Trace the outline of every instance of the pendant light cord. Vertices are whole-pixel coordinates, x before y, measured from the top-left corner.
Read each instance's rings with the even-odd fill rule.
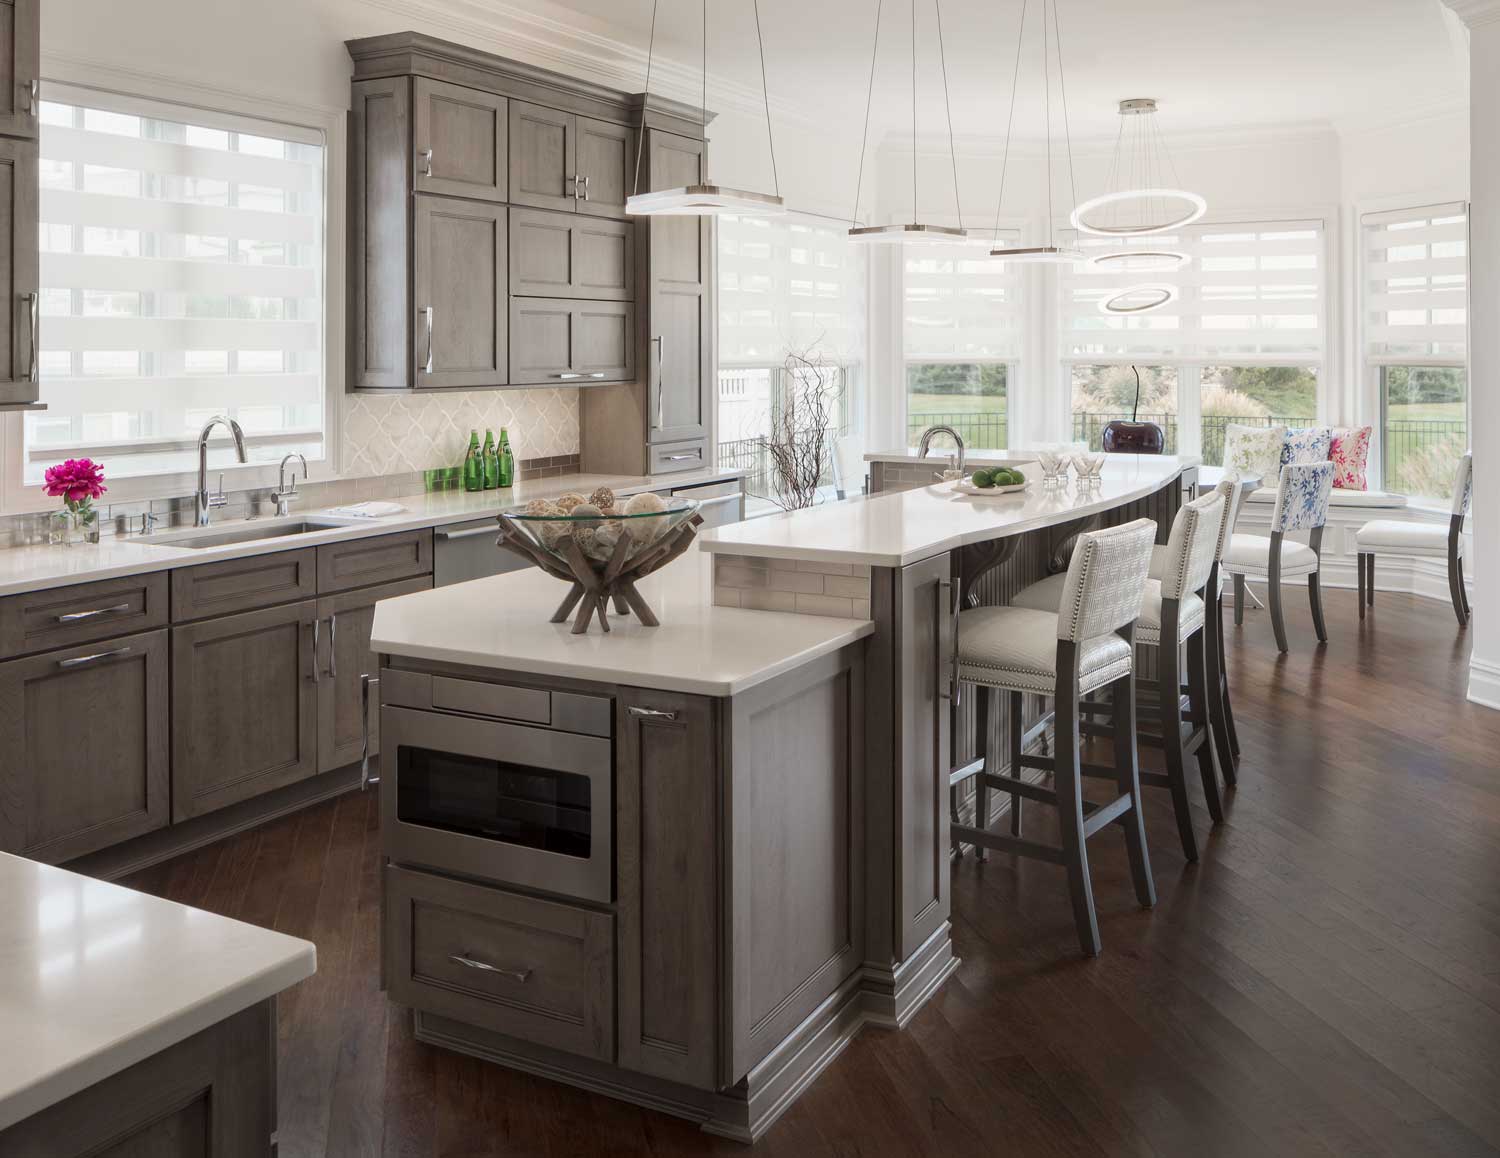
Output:
[[[1052,0],[1053,30],[1058,62],[1060,93],[1064,126],[1065,142],[1068,158],[1069,187],[1071,203],[1075,206],[1079,203],[1076,192],[1076,184],[1066,92],[1065,69],[1062,53],[1062,44],[1057,12],[1057,0]]]
[[[999,248],[999,231],[1008,166],[1008,159],[1012,136],[1019,76],[1024,40],[1025,23],[1029,0],[1023,0],[1017,43],[1015,63],[1007,124],[1006,142],[1003,154],[1001,179],[995,219],[992,248]]]
[[[912,221],[915,225],[918,220],[918,167],[917,144],[917,81],[916,58],[916,19],[915,8],[916,0],[910,1],[911,54],[911,96],[912,118]]]
[[[873,83],[877,59],[883,0],[877,0],[877,4],[868,89],[857,179],[856,192],[851,220],[851,229],[858,227],[863,167],[865,160],[873,93]]]
[[[706,139],[707,117],[707,75],[706,60],[707,38],[707,0],[702,0],[702,53],[701,60],[702,64],[701,113],[703,133]]]
[[[651,22],[648,43],[648,58],[645,77],[645,85],[642,96],[637,153],[632,195],[638,195],[642,158],[644,151],[644,132],[654,51],[654,43],[657,13],[659,0],[653,0]]]
[[[1050,99],[1050,56],[1047,14],[1047,0],[1043,0],[1042,28],[1043,34],[1044,98],[1046,154],[1047,197],[1045,211],[1048,249],[1055,248],[1053,234],[1053,184],[1051,142]]]
[[[955,199],[955,208],[958,228],[963,231],[963,219],[951,111],[951,101],[946,66],[946,60],[941,12],[941,0],[934,0],[940,55],[940,64],[944,91],[945,111],[950,149],[950,160],[953,178]]]
[[[763,100],[767,131],[768,147],[773,175],[773,188],[776,196],[780,198],[779,175],[776,161],[764,57],[764,50],[759,11],[759,0],[753,0],[753,8],[755,20],[760,67],[763,91]]]

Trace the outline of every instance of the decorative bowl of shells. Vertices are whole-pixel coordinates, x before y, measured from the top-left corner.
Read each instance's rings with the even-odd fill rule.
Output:
[[[606,610],[612,600],[616,615],[634,614],[644,626],[656,626],[660,622],[635,587],[635,581],[667,564],[688,548],[702,519],[697,513],[698,503],[686,500],[667,500],[646,491],[621,502],[608,487],[600,487],[586,498],[580,494],[566,494],[555,500],[533,500],[523,508],[501,513],[499,544],[528,559],[543,570],[573,585],[550,621],[562,622],[577,610],[571,631],[576,634],[585,632],[596,615],[604,632],[611,630]]]

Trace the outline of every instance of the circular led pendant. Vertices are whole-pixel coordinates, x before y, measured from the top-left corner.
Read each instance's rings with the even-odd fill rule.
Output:
[[[1198,194],[1178,189],[1148,188],[1106,193],[1079,204],[1071,213],[1070,222],[1081,232],[1097,236],[1116,237],[1135,237],[1169,232],[1196,222],[1207,212],[1206,200]],[[1128,206],[1133,202],[1139,202],[1142,212],[1136,221],[1122,221],[1117,217],[1113,220],[1099,211],[1111,207]],[[1175,211],[1167,214],[1165,220],[1148,219],[1145,214],[1148,204],[1153,201],[1172,204]]]
[[[1130,316],[1148,313],[1167,305],[1178,297],[1177,287],[1166,284],[1150,283],[1127,287],[1100,301],[1099,306],[1100,312],[1105,314]]]
[[[1180,270],[1190,264],[1191,257],[1186,253],[1172,250],[1139,249],[1135,250],[1111,250],[1099,253],[1089,258],[1088,264],[1091,268],[1103,272],[1151,273],[1168,273]]]

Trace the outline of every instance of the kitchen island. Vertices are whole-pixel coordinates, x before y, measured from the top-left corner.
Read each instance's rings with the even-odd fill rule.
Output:
[[[757,1137],[865,1024],[902,1027],[956,967],[949,931],[949,774],[972,726],[957,696],[952,627],[962,600],[994,600],[1051,568],[1080,528],[1149,515],[1168,528],[1192,462],[1159,459],[1111,466],[1097,492],[1033,490],[1004,499],[963,500],[937,488],[881,495],[707,532],[689,552],[641,585],[663,626],[616,622],[613,633],[576,636],[548,619],[562,588],[539,572],[506,575],[378,604],[371,644],[380,653],[382,834],[387,858],[385,976],[393,999],[413,1007],[422,1039],[695,1119],[709,1130],[749,1141]]]

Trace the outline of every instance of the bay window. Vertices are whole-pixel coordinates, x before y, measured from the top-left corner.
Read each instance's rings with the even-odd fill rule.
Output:
[[[1468,212],[1463,202],[1363,215],[1362,222],[1363,337],[1367,370],[1375,388],[1379,414],[1378,441],[1383,487],[1435,499],[1450,498],[1457,464],[1468,445],[1466,351],[1468,304]]]
[[[49,409],[24,416],[21,482],[35,486],[48,464],[74,454],[107,459],[111,478],[166,474],[196,469],[196,435],[207,417],[223,412],[242,424],[252,461],[273,462],[294,449],[312,460],[325,457],[324,272],[324,142],[321,132],[51,84],[40,111],[40,397]]]

